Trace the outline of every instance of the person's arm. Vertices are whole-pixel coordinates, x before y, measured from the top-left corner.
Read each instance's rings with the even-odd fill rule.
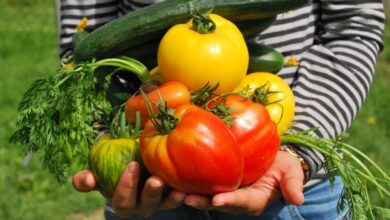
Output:
[[[88,21],[87,26],[84,30],[91,31],[112,20],[118,17],[119,11],[119,7],[118,0],[86,0],[82,1],[68,0],[56,0],[57,16],[58,37],[60,48],[60,57],[63,58],[72,53],[73,47],[72,42],[76,27],[82,19],[83,17],[87,17]]]
[[[376,59],[383,46],[384,17],[383,6],[380,0],[349,1],[336,1],[324,0],[319,5],[319,20],[317,34],[317,41],[301,58],[295,81],[292,86],[296,100],[296,114],[292,130],[303,130],[315,127],[320,128],[314,132],[320,137],[334,138],[348,129],[365,99],[370,87],[375,70]],[[297,147],[299,153],[309,164],[311,178],[322,168],[323,160],[321,155],[312,149]]]
[[[376,59],[383,46],[382,37],[383,37],[384,21],[383,4],[378,0],[366,1],[322,1],[318,2],[319,17],[317,26],[318,30],[317,37],[318,41],[299,57],[300,63],[292,84],[292,88],[296,97],[296,115],[292,129],[296,131],[319,127],[315,132],[318,137],[334,138],[342,132],[348,129],[362,104],[370,87],[375,69]],[[286,152],[279,152],[276,160],[270,170],[256,182],[249,186],[232,192],[219,194],[210,199],[195,195],[187,195],[185,203],[194,207],[205,209],[210,208],[235,214],[259,214],[277,197],[282,195],[285,200],[292,204],[298,205],[303,202],[302,188],[303,184],[303,174],[298,161]],[[299,154],[310,164],[310,178],[316,175],[323,165],[323,157],[317,152],[311,149],[297,146]],[[275,30],[285,33],[283,37],[289,45],[297,42],[285,36],[292,32],[301,24],[301,19],[290,26],[291,30]],[[281,44],[279,39],[275,36],[274,44]]]

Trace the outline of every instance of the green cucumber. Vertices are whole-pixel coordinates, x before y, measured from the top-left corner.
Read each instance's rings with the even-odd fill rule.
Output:
[[[85,39],[90,33],[84,30],[80,32],[76,32],[73,36],[73,47],[77,47],[79,43]]]
[[[284,65],[284,56],[277,50],[272,47],[250,40],[252,41],[247,41],[247,43],[249,54],[249,64],[248,71],[249,73],[256,72],[268,72],[275,73],[282,69]]]
[[[130,13],[104,25],[94,31],[82,40],[74,49],[74,58],[77,62],[88,60],[95,58],[99,59],[121,53],[129,49],[152,40],[161,38],[167,29],[173,25],[185,22],[191,18],[191,12],[195,11],[206,12],[213,8],[213,13],[218,14],[232,21],[238,21],[258,19],[273,16],[302,6],[308,2],[308,0],[168,0],[163,2],[146,7]]]
[[[245,39],[252,38],[257,36],[262,32],[271,26],[275,21],[277,16],[275,15],[273,16],[259,19],[240,21],[234,22],[238,28],[239,28]]]

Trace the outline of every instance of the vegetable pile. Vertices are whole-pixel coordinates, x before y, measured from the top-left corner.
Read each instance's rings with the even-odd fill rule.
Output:
[[[65,181],[71,172],[87,166],[94,174],[102,190],[109,194],[113,193],[121,173],[128,162],[137,161],[143,165],[145,177],[150,174],[159,176],[171,187],[185,192],[209,195],[236,190],[252,183],[260,177],[271,167],[281,144],[291,144],[314,148],[323,154],[327,160],[325,165],[331,179],[339,174],[345,183],[345,192],[339,206],[349,205],[353,219],[373,219],[377,216],[386,215],[387,209],[371,207],[366,189],[366,181],[374,185],[382,195],[390,196],[390,177],[368,157],[354,147],[337,140],[322,139],[312,136],[310,131],[288,133],[294,116],[295,105],[293,92],[284,80],[275,75],[284,65],[284,57],[276,50],[266,45],[260,45],[247,40],[271,26],[277,14],[302,6],[306,1],[269,0],[255,1],[210,1],[172,0],[146,7],[108,24],[89,34],[83,31],[76,33],[74,56],[64,61],[56,74],[34,82],[24,95],[19,105],[19,115],[16,122],[18,128],[9,140],[24,147],[24,153],[35,152],[41,153],[43,165],[61,182]],[[111,87],[111,77],[117,74],[135,74],[141,83],[137,91],[130,94],[119,105],[109,99],[107,94]],[[213,13],[199,13],[199,10],[214,8]],[[277,4],[279,8],[276,10],[270,6]]]

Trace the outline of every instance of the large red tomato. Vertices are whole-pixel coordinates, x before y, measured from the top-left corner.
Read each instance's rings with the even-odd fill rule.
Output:
[[[175,111],[175,116],[178,120],[176,126],[170,131],[164,134],[159,131],[151,121],[148,121],[140,138],[140,151],[145,165],[151,174],[161,177],[170,186],[183,192],[209,195],[236,190],[240,184],[243,173],[243,158],[237,142],[230,129],[226,126],[222,120],[215,115],[193,105],[181,105]]]
[[[231,119],[231,129],[241,149],[244,159],[244,175],[241,184],[242,187],[253,182],[263,175],[271,166],[275,158],[279,148],[280,140],[277,131],[276,124],[271,119],[266,109],[263,105],[253,102],[248,98],[237,95],[228,95],[213,99],[217,102],[210,102],[208,106],[209,110],[218,105],[222,105],[228,109],[228,115]]]

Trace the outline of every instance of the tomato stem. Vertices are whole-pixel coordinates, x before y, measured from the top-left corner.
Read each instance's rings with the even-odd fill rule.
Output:
[[[130,124],[127,124],[125,115],[124,106],[122,105],[113,119],[110,125],[110,133],[113,137],[118,138],[131,138],[133,139],[138,138],[141,132],[140,112],[136,111],[136,120],[134,126]]]
[[[259,87],[254,89],[252,94],[248,94],[251,88],[244,89],[243,93],[245,93],[242,95],[249,97],[253,102],[262,104],[265,107],[272,104],[276,104],[280,106],[282,110],[282,112],[276,124],[279,124],[283,117],[284,113],[284,106],[279,103],[284,99],[282,98],[278,99],[271,102],[269,100],[272,95],[284,93],[283,91],[271,91],[270,87],[270,83],[268,80],[267,82]]]
[[[272,102],[269,102],[270,95],[283,93],[283,91],[271,91],[270,88],[270,82],[267,81],[266,83],[259,87],[254,89],[254,91],[252,95],[250,95],[250,97],[254,102],[262,104],[265,106],[272,104],[277,103],[283,100],[283,99],[276,100]]]
[[[216,26],[215,22],[211,19],[210,20],[209,14],[211,11],[211,10],[203,14],[197,11],[196,12],[192,12],[193,18],[192,22],[193,28],[193,29],[199,33],[204,34],[212,33],[215,32],[216,28]]]
[[[144,99],[146,108],[150,119],[154,126],[160,133],[161,134],[169,134],[176,126],[178,122],[178,120],[174,115],[174,111],[173,109],[169,109],[167,103],[163,98],[159,92],[158,94],[160,99],[160,103],[152,103],[144,91],[141,90],[141,93]],[[154,106],[157,110],[156,112],[154,108],[153,109]]]
[[[191,103],[201,107],[202,106],[206,103],[207,103],[210,98],[211,97],[215,95],[215,92],[218,88],[219,87],[219,83],[218,82],[215,86],[211,86],[208,81],[204,86],[198,89],[191,91],[190,97],[190,101]]]

